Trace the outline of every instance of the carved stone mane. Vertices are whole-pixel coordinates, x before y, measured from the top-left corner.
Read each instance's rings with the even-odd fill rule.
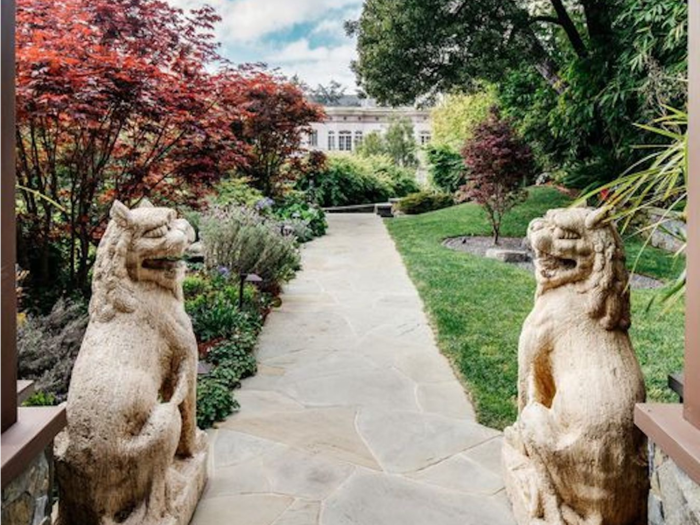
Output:
[[[643,377],[627,332],[630,322],[628,279],[622,242],[614,227],[606,221],[605,211],[582,208],[550,210],[544,218],[531,221],[527,236],[535,253],[537,288],[534,308],[523,325],[518,352],[518,421],[506,430],[503,451],[504,479],[519,525],[539,524],[564,525],[634,525],[645,522],[647,482],[645,440],[633,421],[634,404],[645,399]]]
[[[108,322],[119,312],[130,313],[135,309],[133,288],[129,279],[126,266],[127,256],[132,237],[132,231],[120,225],[115,221],[111,221],[108,226],[101,241],[94,268],[92,287],[92,296],[89,310],[91,318],[102,322]]]
[[[90,305],[90,321],[73,371],[67,402],[67,429],[56,442],[57,475],[59,482],[59,525],[136,524],[153,525],[157,524],[182,525],[188,523],[206,479],[206,436],[195,427],[197,348],[190,320],[184,310],[182,295],[183,264],[180,260],[195,237],[191,226],[170,209],[152,207],[149,203],[131,211],[117,201],[111,210],[111,220],[98,248],[93,280],[93,294]]]

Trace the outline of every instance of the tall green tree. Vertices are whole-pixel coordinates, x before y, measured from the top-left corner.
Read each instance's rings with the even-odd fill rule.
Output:
[[[494,88],[490,87],[479,92],[467,94],[449,94],[435,106],[431,112],[432,130],[432,141],[437,144],[446,145],[458,150],[463,147],[466,140],[472,137],[476,127],[488,118],[492,107],[497,104],[496,94]]]
[[[372,131],[366,135],[356,149],[356,153],[361,156],[365,157],[378,156],[386,153],[386,146],[384,138],[379,131]]]
[[[579,0],[574,16],[561,0],[550,0],[548,11],[533,15],[525,2],[514,0],[406,0],[399,2],[392,0],[366,0],[360,20],[346,24],[346,31],[358,37],[359,58],[353,66],[366,92],[382,101],[394,104],[408,103],[420,96],[434,91],[469,86],[477,79],[499,80],[505,70],[525,61],[543,76],[554,90],[563,91],[557,59],[547,32],[541,30],[542,26],[557,26],[573,55],[583,58],[605,48],[609,52],[613,37],[612,23],[622,0]]]
[[[363,88],[382,103],[405,104],[437,92],[470,91],[481,79],[497,83],[504,115],[513,118],[518,131],[534,144],[538,161],[568,170],[572,184],[582,186],[616,176],[636,159],[632,144],[640,142],[632,123],[645,120],[650,100],[683,107],[684,90],[673,89],[685,69],[687,3],[670,0],[522,0],[402,0],[367,0],[359,20],[346,26],[358,39],[358,59],[353,67]]]
[[[417,146],[414,134],[414,127],[410,119],[406,117],[402,117],[392,120],[385,134],[386,152],[395,162],[398,166],[405,167],[416,167],[418,164],[416,153]]]
[[[386,155],[392,159],[395,164],[401,167],[415,168],[418,164],[418,161],[416,153],[417,147],[414,134],[414,128],[411,120],[405,117],[400,117],[391,120],[389,126],[384,134],[377,132],[371,132],[364,139],[361,145],[357,148],[356,153],[361,156],[366,157]]]

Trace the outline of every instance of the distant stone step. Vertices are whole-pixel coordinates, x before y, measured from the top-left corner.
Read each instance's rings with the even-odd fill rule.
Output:
[[[324,211],[328,213],[374,213],[382,217],[393,217],[392,202],[385,203],[375,203],[330,207],[324,208]]]
[[[381,217],[385,218],[389,218],[393,217],[393,205],[390,201],[389,203],[384,203],[376,204],[374,210],[375,214],[379,215]]]

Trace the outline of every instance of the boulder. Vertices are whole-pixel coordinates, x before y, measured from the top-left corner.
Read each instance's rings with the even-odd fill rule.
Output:
[[[492,248],[487,250],[485,256],[488,258],[496,259],[508,263],[518,263],[531,261],[531,256],[529,252],[525,250]]]

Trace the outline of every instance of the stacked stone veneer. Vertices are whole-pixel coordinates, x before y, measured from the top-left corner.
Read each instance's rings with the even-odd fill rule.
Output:
[[[659,448],[650,442],[650,451],[649,462],[651,481],[651,490],[649,496],[649,525],[700,525],[700,486],[691,479]]]
[[[27,467],[25,471],[7,485],[2,491],[2,525],[49,525],[51,521],[51,494],[53,471],[51,445],[35,458]]]

